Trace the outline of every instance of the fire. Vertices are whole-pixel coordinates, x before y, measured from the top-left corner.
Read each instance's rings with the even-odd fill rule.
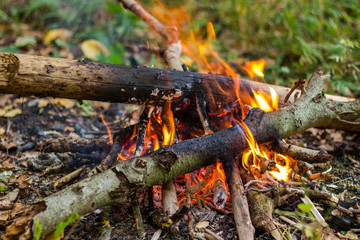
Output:
[[[278,180],[283,181],[287,181],[290,179],[291,171],[291,163],[295,161],[291,158],[280,154],[274,153],[270,153],[266,148],[260,148],[246,124],[241,124],[241,125],[245,132],[245,136],[249,146],[249,149],[243,153],[242,162],[244,168],[248,168],[252,166],[262,172],[268,171],[272,176]],[[273,165],[270,169],[269,166],[271,164]],[[265,169],[262,168],[265,167]]]
[[[102,121],[105,126],[106,127],[109,138],[109,141],[110,145],[113,145],[113,141],[111,132],[107,125],[107,124],[104,119],[102,115],[103,114],[100,114]]]
[[[233,97],[238,107],[233,107],[232,105],[220,106],[212,98],[212,102],[206,104],[213,106],[214,112],[208,112],[214,122],[218,124],[218,129],[224,129],[239,124],[243,127],[245,136],[249,146],[249,149],[243,152],[243,167],[248,168],[253,167],[261,172],[266,165],[266,170],[275,178],[279,180],[285,181],[289,179],[294,160],[282,155],[270,152],[265,148],[257,144],[249,129],[242,121],[246,113],[251,108],[258,107],[267,112],[278,110],[278,96],[273,88],[269,87],[268,92],[260,88],[249,90],[241,85],[240,76],[215,50],[216,35],[214,27],[212,23],[208,22],[206,26],[207,37],[203,38],[204,34],[202,30],[192,24],[190,17],[186,10],[182,6],[172,9],[157,0],[158,4],[152,7],[151,13],[161,21],[169,26],[173,26],[178,29],[183,51],[183,55],[180,60],[189,66],[194,67],[197,72],[219,74],[230,76],[234,79],[234,89],[225,91],[217,82],[212,83],[220,88],[223,93],[228,94]],[[173,144],[175,139],[175,125],[173,113],[171,109],[171,103],[167,101],[161,109],[157,108],[153,111],[146,128],[145,145],[141,155],[158,149],[162,146]],[[201,190],[193,194],[194,198],[201,199],[200,194],[208,195],[217,178],[225,182],[225,176],[222,164],[218,162],[212,169],[213,173],[209,175],[208,168],[204,168],[200,169],[195,172],[196,178],[195,182],[190,173],[184,176],[189,185],[194,185],[204,181],[205,184]],[[125,160],[133,157],[136,147],[138,127],[135,127],[132,134],[123,145],[121,151],[118,156],[118,160]],[[251,78],[258,77],[264,78],[264,70],[266,63],[264,59],[256,61],[251,61],[242,66]],[[180,140],[189,128],[180,122],[177,129]],[[192,137],[202,135],[193,133]],[[212,96],[211,92],[207,92],[208,96]],[[149,41],[147,45],[149,48]]]
[[[264,59],[261,59],[257,61],[252,61],[248,62],[243,66],[242,67],[249,75],[252,79],[256,76],[258,76],[264,78],[264,70],[266,63]]]
[[[273,111],[278,110],[278,103],[279,97],[273,88],[269,86],[270,96],[263,92],[262,91],[259,93],[253,90],[254,98],[252,98],[250,99],[250,103],[251,107],[258,107],[266,112],[270,112]]]
[[[162,124],[163,136],[163,146],[168,145],[172,145],[174,141],[175,131],[175,125],[173,115],[173,113],[171,109],[171,102],[167,101],[164,105],[162,115],[163,115],[162,119],[163,119],[164,124]]]

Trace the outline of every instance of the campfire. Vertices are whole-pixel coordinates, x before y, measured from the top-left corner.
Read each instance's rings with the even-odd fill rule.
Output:
[[[141,210],[136,193],[142,191],[142,200],[150,202],[147,207],[151,209],[153,222],[159,228],[174,228],[185,215],[189,222],[189,234],[194,238],[204,239],[206,235],[218,239],[223,239],[203,226],[195,225],[190,209],[201,206],[226,214],[233,213],[239,239],[254,239],[254,228],[267,231],[276,239],[283,239],[283,233],[272,215],[274,208],[293,198],[300,199],[311,207],[311,211],[324,229],[328,225],[312,202],[311,197],[338,204],[339,199],[332,194],[319,190],[311,180],[329,178],[330,161],[333,157],[324,151],[312,150],[286,143],[283,139],[310,127],[333,127],[340,122],[343,129],[357,127],[359,101],[340,102],[327,99],[322,92],[324,77],[321,72],[314,73],[304,88],[304,80],[299,81],[292,90],[266,85],[264,70],[267,62],[263,59],[244,63],[241,68],[253,81],[245,80],[219,56],[212,45],[216,35],[212,23],[208,22],[206,39],[202,39],[196,30],[186,32],[184,26],[190,22],[188,14],[182,9],[171,10],[161,3],[151,11],[157,19],[132,0],[123,0],[124,7],[132,11],[149,24],[154,31],[162,36],[168,47],[162,54],[170,70],[150,68],[107,65],[84,60],[59,60],[52,62],[50,58],[38,57],[39,69],[45,72],[35,73],[30,63],[33,57],[19,54],[1,55],[7,70],[7,77],[0,86],[1,92],[40,95],[44,93],[55,96],[130,103],[142,105],[137,124],[127,124],[119,131],[112,133],[103,117],[101,118],[109,137],[104,148],[104,142],[75,142],[74,146],[81,145],[84,150],[94,144],[106,150],[107,155],[101,158],[101,163],[90,172],[87,178],[37,203],[24,207],[13,216],[13,220],[7,229],[7,237],[32,238],[39,223],[44,234],[51,234],[59,221],[65,221],[74,213],[85,214],[99,208],[130,199],[134,214],[139,237],[145,236]],[[62,141],[53,139],[37,146],[42,151],[49,152],[67,148]],[[199,73],[189,72],[187,67],[194,63],[199,67]],[[43,76],[49,76],[56,79],[57,89]],[[31,82],[34,88],[16,86],[26,86]],[[180,58],[182,50],[186,57]],[[170,25],[165,26],[158,19]],[[285,223],[292,220],[284,218]],[[151,43],[146,46],[151,49]]]

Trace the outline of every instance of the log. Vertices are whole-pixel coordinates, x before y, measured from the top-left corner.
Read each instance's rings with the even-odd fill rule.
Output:
[[[242,124],[209,135],[180,142],[173,145],[164,147],[155,152],[145,156],[137,157],[121,162],[117,162],[115,166],[104,172],[70,186],[46,198],[35,205],[44,206],[39,213],[28,218],[26,209],[14,215],[13,223],[7,227],[8,237],[18,238],[22,233],[24,237],[29,236],[29,230],[34,237],[36,224],[39,220],[44,235],[54,230],[60,221],[66,221],[71,214],[75,212],[83,215],[90,211],[86,206],[91,204],[91,209],[98,208],[122,201],[141,189],[166,182],[176,177],[214,163],[217,159],[233,159],[241,152],[247,148],[247,143],[245,136],[249,129],[252,133],[255,139],[259,144],[281,139],[311,127],[315,127],[325,121],[329,122],[340,119],[360,119],[360,100],[348,102],[337,102],[329,100],[322,94],[323,79],[319,73],[315,73],[310,79],[304,95],[294,104],[282,110],[266,113],[257,108],[250,110]],[[17,229],[15,237],[10,235],[12,229]],[[33,209],[34,205],[23,207]],[[27,218],[26,222],[17,220]]]
[[[201,94],[210,90],[216,102],[221,103],[229,103],[236,100],[234,84],[236,80],[226,76],[150,68],[138,66],[134,67],[93,62],[89,60],[74,60],[35,56],[20,54],[0,53],[0,93],[23,95],[32,95],[40,97],[58,97],[85,100],[92,100],[139,104],[160,105],[170,99],[174,102],[200,95],[211,97],[207,94]],[[251,93],[251,88],[258,90],[260,86],[266,93],[270,94],[268,86],[273,87],[280,97],[280,99],[284,99],[290,89],[282,87],[241,79],[241,94]],[[347,98],[332,96],[331,99],[345,101],[350,100]]]

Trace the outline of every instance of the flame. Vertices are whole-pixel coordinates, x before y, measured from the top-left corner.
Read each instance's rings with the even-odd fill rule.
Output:
[[[106,127],[109,139],[110,146],[111,145],[113,145],[113,141],[111,132],[107,125],[107,124],[104,119],[102,114],[100,114],[102,121],[105,126]]]
[[[167,101],[164,105],[162,112],[164,121],[166,118],[166,120],[163,125],[162,123],[163,137],[163,146],[168,145],[172,145],[174,141],[175,131],[175,125],[173,115],[173,113],[171,109],[171,102],[169,101]]]
[[[213,109],[209,114],[215,119],[218,129],[224,129],[239,124],[243,127],[245,136],[250,148],[243,153],[243,163],[244,167],[254,166],[259,170],[263,161],[276,161],[274,171],[269,171],[271,175],[280,180],[288,180],[290,173],[291,159],[285,156],[270,152],[263,147],[258,145],[247,126],[242,121],[250,107],[258,107],[267,112],[278,110],[278,96],[273,88],[266,89],[266,91],[258,86],[256,89],[250,89],[241,85],[240,75],[234,71],[230,65],[225,62],[215,50],[216,34],[213,24],[209,21],[206,26],[207,37],[202,37],[205,29],[201,29],[193,24],[189,14],[184,7],[169,8],[163,3],[157,0],[157,3],[151,8],[150,12],[169,27],[174,27],[178,30],[183,50],[183,55],[181,59],[185,64],[196,68],[198,72],[227,75],[233,78],[234,89],[223,89],[217,81],[206,81],[213,86],[208,86],[211,102],[206,104]],[[145,139],[145,145],[142,154],[159,149],[162,146],[174,144],[175,132],[175,125],[170,102],[167,102],[161,110],[153,111],[152,116],[148,121]],[[242,66],[251,78],[258,77],[264,78],[264,70],[266,63],[263,58],[257,61],[251,61]],[[137,130],[133,130],[135,131],[123,147],[118,158],[124,160],[133,157],[136,146],[137,136],[136,137]],[[224,93],[234,98],[234,105],[219,105],[215,100],[210,90],[214,86]],[[206,181],[206,186],[201,192],[206,192],[214,183],[212,176],[206,179],[205,168],[195,171],[200,181]],[[214,175],[220,178],[226,179],[220,164],[218,162],[214,168]],[[189,130],[189,126],[183,126],[181,122],[178,127],[180,140],[182,134]],[[186,173],[185,178],[191,183],[190,175]],[[202,134],[191,133],[191,137],[198,136]]]
[[[291,163],[295,162],[292,158],[276,153],[272,153],[274,159],[268,159],[271,153],[265,148],[260,148],[246,124],[242,123],[241,125],[244,130],[244,134],[248,144],[249,145],[249,149],[243,153],[242,159],[242,163],[244,168],[249,168],[249,166],[253,166],[257,169],[261,170],[261,158],[271,161],[271,160],[275,161],[275,169],[272,171],[268,171],[272,176],[278,180],[283,181],[287,181],[290,179],[291,171]]]
[[[249,75],[252,79],[256,76],[258,76],[264,78],[264,70],[266,63],[264,59],[261,59],[257,61],[252,61],[248,62],[244,65],[242,67]]]

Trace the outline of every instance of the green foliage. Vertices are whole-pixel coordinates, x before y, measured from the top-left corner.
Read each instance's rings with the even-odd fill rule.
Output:
[[[2,170],[4,171],[0,171],[0,181],[4,179],[9,179],[13,174],[13,172],[11,171]],[[4,184],[0,182],[0,191],[5,191],[7,190],[7,186]]]
[[[88,100],[83,100],[83,102],[82,100],[80,104],[80,102],[76,102],[76,106],[80,108],[82,110],[81,115],[84,116],[94,116],[95,114],[94,109],[92,105],[92,101]]]
[[[244,57],[248,60],[255,60],[263,56],[268,62],[265,77],[267,81],[274,82],[290,86],[295,79],[305,78],[320,68],[326,73],[331,75],[329,92],[336,91],[345,95],[360,94],[359,65],[358,56],[360,56],[360,50],[358,42],[360,41],[360,9],[357,1],[348,0],[340,1],[335,0],[293,1],[288,0],[282,1],[273,0],[267,1],[233,0],[223,1],[200,1],[188,0],[188,7],[195,19],[194,22],[206,30],[206,22],[196,20],[205,19],[213,22],[217,33],[217,39],[221,44],[225,59],[231,60],[224,55],[230,52],[239,51],[239,57]]]
[[[70,224],[76,220],[80,217],[78,213],[72,213],[74,214],[70,215],[66,222],[62,222],[62,221],[58,224],[57,229],[55,231],[54,236],[54,240],[57,240],[61,234],[69,224]]]
[[[301,230],[304,236],[308,239],[320,239],[321,233],[321,229],[320,225],[316,223],[317,221],[316,219],[311,212],[312,206],[311,204],[300,203],[297,206],[300,211],[289,212],[276,209],[274,212],[275,213],[281,214],[292,217],[298,220],[298,222],[293,226],[300,230]],[[286,231],[287,233],[287,238],[291,240],[291,236],[290,232]]]
[[[40,239],[42,231],[42,228],[39,222],[39,219],[36,219],[35,228],[35,239],[38,240]]]
[[[75,221],[80,217],[78,213],[74,213],[69,216],[69,218],[65,221],[67,222],[63,222],[61,221],[58,225],[54,233],[54,240],[57,240],[60,236],[63,231],[64,233],[65,228],[70,224]],[[42,228],[40,224],[39,219],[36,219],[35,226],[35,239],[38,240],[40,239],[42,231]]]

